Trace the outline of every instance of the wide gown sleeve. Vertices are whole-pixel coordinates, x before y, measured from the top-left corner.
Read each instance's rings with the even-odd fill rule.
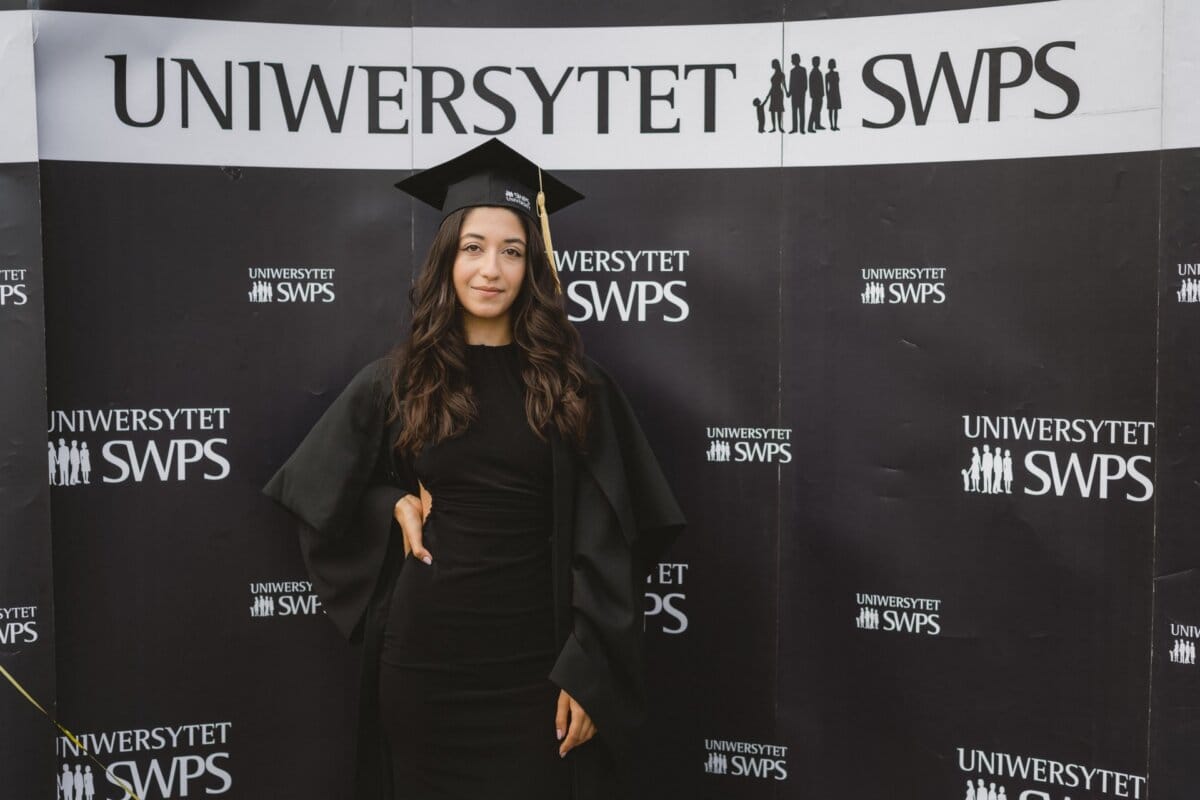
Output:
[[[361,623],[384,562],[390,535],[399,528],[393,517],[395,503],[406,494],[418,494],[417,480],[407,459],[393,457],[390,428],[385,423],[390,386],[386,358],[364,366],[324,413],[290,457],[264,487],[263,492],[290,511],[297,518],[300,549],[314,587],[328,616],[347,639],[356,640],[361,636]]]
[[[645,720],[644,662],[642,651],[642,619],[645,575],[687,523],[632,410],[616,384],[593,362],[592,366],[601,380],[586,465],[576,479],[572,567],[573,626],[549,677],[573,696],[596,722],[597,735],[605,739],[619,762],[628,762],[634,733]]]
[[[628,486],[634,523],[635,537],[632,544],[637,577],[642,581],[686,526],[686,520],[629,402],[615,381],[605,374],[609,387],[608,395],[612,419]]]

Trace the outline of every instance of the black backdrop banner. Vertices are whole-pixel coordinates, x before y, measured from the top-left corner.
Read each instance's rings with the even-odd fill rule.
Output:
[[[1200,159],[1196,150],[1166,153],[1162,167],[1162,238],[1160,250],[1158,360],[1158,423],[1164,434],[1159,453],[1155,541],[1151,742],[1151,772],[1158,783],[1172,788],[1169,797],[1183,797],[1195,786],[1197,774],[1195,742],[1200,734],[1200,683],[1196,670],[1196,644],[1200,637],[1200,544],[1194,532],[1200,501],[1194,476],[1199,468],[1200,434],[1193,417],[1200,404],[1199,363],[1195,349],[1200,323],[1196,316],[1200,278],[1200,241],[1195,224],[1200,209],[1195,192],[1200,175]]]
[[[391,187],[393,182],[496,134],[588,195],[555,217],[565,302],[590,354],[612,371],[636,410],[691,523],[646,582],[644,615],[652,718],[640,750],[638,797],[1034,800],[1191,799],[1200,780],[1199,731],[1200,550],[1189,528],[1200,506],[1196,427],[1200,244],[1196,230],[1200,113],[1191,43],[1200,32],[1200,11],[1178,0],[1064,0],[1029,3],[928,2],[531,4],[505,0],[477,13],[462,5],[280,2],[150,4],[114,0],[0,13],[0,31],[28,63],[0,96],[34,131],[0,152],[0,297],[20,269],[26,303],[0,306],[9,390],[1,396],[0,613],[37,628],[36,640],[0,641],[0,662],[24,673],[91,750],[144,798],[347,797],[359,658],[323,617],[285,515],[258,491],[351,376],[406,333],[408,289],[439,219]],[[18,700],[0,690],[0,795],[125,800],[126,794]],[[37,420],[45,420],[49,477],[43,467]]]
[[[18,678],[27,690],[52,708],[55,692],[54,593],[49,509],[50,489],[46,465],[58,455],[44,443],[41,433],[47,403],[39,174],[34,87],[34,29],[30,15],[0,11],[0,175],[0,372],[4,387],[0,395],[0,667]],[[0,677],[0,795],[16,797],[49,796],[58,765],[53,746],[55,726]]]

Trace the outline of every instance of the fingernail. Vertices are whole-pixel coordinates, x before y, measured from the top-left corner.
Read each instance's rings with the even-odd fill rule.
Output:
[[[431,564],[432,558],[428,555],[424,555],[421,560],[428,565]]]
[[[556,738],[560,741],[563,737],[564,733],[562,729],[558,728],[556,728]]]
[[[559,756],[560,754],[560,758],[565,756],[565,751],[560,751]]]

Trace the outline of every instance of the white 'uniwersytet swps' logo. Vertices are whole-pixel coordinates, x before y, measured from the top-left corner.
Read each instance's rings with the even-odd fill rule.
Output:
[[[1025,495],[1147,502],[1154,492],[1152,458],[1155,423],[1151,421],[1075,418],[963,415],[962,432],[970,447],[967,464],[958,468],[957,483],[970,495]]]
[[[786,759],[788,746],[774,744],[705,738],[704,743],[705,757],[704,772],[708,774],[764,779],[785,780],[788,776]]]
[[[936,636],[941,633],[940,617],[942,601],[938,599],[867,593],[856,593],[855,598],[858,609],[855,619],[855,628],[862,630]]]
[[[859,271],[864,282],[860,295],[861,304],[868,305],[898,304],[937,305],[944,304],[947,300],[946,277],[947,269],[943,267],[867,267]]]
[[[250,284],[248,298],[250,303],[281,303],[285,304],[308,303],[332,303],[336,298],[334,279],[335,270],[331,268],[285,267],[253,267],[248,269]]]
[[[705,428],[708,441],[705,457],[708,462],[719,462],[788,464],[792,461],[791,440],[792,428],[775,428],[711,426]]]
[[[195,723],[77,734],[86,751],[108,765],[111,775],[92,769],[86,754],[69,737],[61,736],[55,740],[55,749],[62,768],[55,779],[57,797],[66,800],[129,800],[129,795],[118,781],[126,782],[142,800],[170,800],[195,796],[221,796],[229,792],[233,784],[229,746],[232,722],[225,721]]]
[[[184,408],[127,408],[55,410],[51,412],[48,430],[50,437],[47,450],[49,480],[52,486],[73,486],[152,481],[223,480],[230,475],[231,465],[225,453],[229,440],[225,434],[230,412],[229,407],[188,407]]]
[[[251,598],[249,611],[252,618],[300,616],[313,616],[324,612],[322,605],[309,580],[285,580],[283,581],[256,581],[249,584]]]
[[[573,322],[653,322],[678,323],[689,319],[690,307],[686,298],[687,280],[686,271],[692,251],[684,249],[565,250],[556,252],[556,260],[566,296],[568,317]]]

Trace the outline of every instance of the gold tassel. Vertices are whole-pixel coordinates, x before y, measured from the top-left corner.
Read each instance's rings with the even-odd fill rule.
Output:
[[[539,190],[536,198],[536,202],[541,225],[542,236],[552,276],[554,280],[557,294],[562,294],[562,290],[555,259],[549,226],[548,215],[545,205],[545,196],[542,184],[542,174],[539,166],[538,172],[539,180]]]

